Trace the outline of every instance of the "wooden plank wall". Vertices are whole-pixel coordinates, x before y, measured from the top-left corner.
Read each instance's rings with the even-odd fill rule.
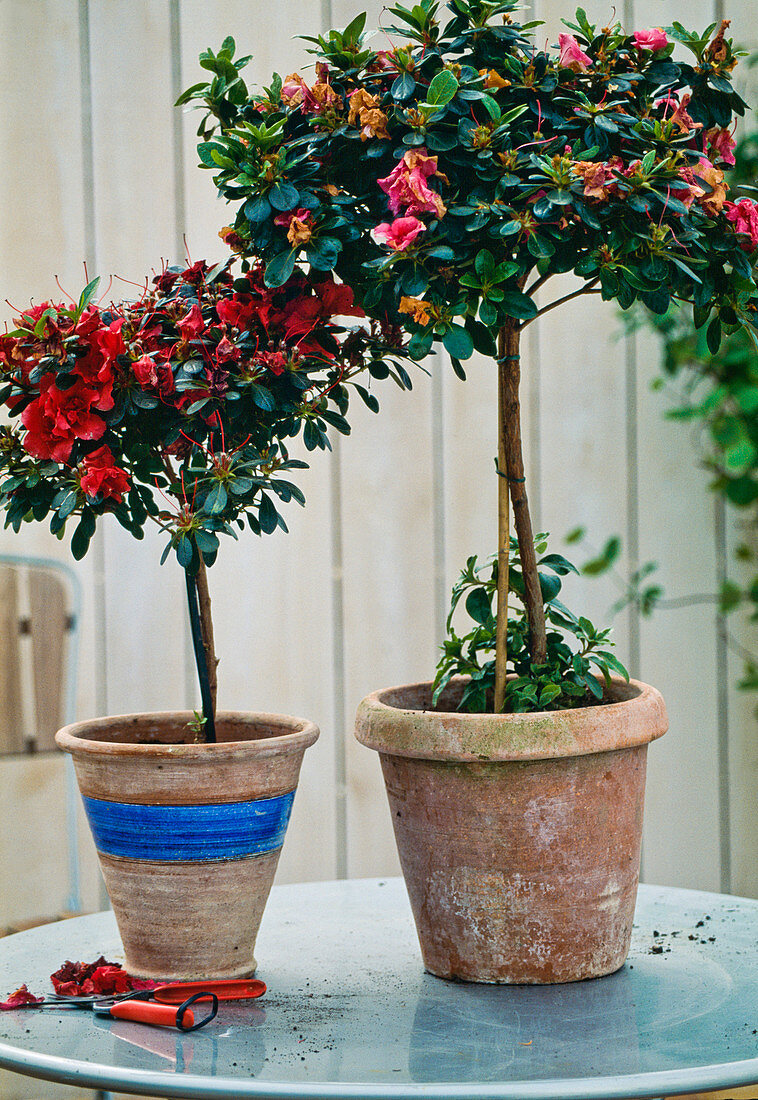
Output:
[[[494,377],[491,363],[475,360],[464,385],[440,357],[431,362],[431,380],[418,371],[412,395],[379,384],[380,417],[356,408],[353,433],[302,477],[309,505],[287,515],[291,533],[225,546],[211,577],[220,655],[220,700],[223,707],[305,713],[321,725],[322,739],[307,756],[279,880],[386,874],[398,869],[377,759],[352,740],[352,717],[359,698],[375,688],[432,674],[450,584],[469,553],[490,554],[494,547]],[[164,259],[198,258],[224,255],[217,233],[228,214],[194,156],[196,114],[181,115],[170,106],[181,88],[201,78],[196,54],[231,33],[255,59],[247,71],[255,82],[309,64],[296,34],[347,23],[357,8],[353,0],[307,0],[276,5],[248,0],[37,0],[0,2],[0,265],[4,297],[18,305],[56,293],[53,275],[73,294],[83,285],[83,270],[140,281]],[[736,521],[716,510],[686,431],[662,419],[666,401],[649,390],[657,369],[657,346],[647,332],[624,340],[615,309],[593,300],[555,312],[530,331],[524,366],[524,399],[530,493],[539,525],[558,539],[581,523],[596,546],[616,532],[625,537],[621,573],[655,558],[670,598],[712,594],[732,561],[724,555]],[[642,677],[661,687],[670,705],[671,733],[651,751],[645,850],[647,880],[758,894],[758,841],[756,731],[750,703],[731,689],[739,668],[711,602],[695,602],[645,621],[627,613],[616,622],[620,653]],[[88,714],[196,705],[179,574],[172,562],[159,569],[160,539],[137,544],[108,524],[79,570],[85,597],[77,711]],[[3,787],[0,924],[60,908],[67,894],[65,859],[31,890],[7,888],[29,864],[29,844],[42,851],[61,831],[60,814],[25,761],[0,764]],[[723,13],[720,0],[690,0],[685,16],[676,0],[627,0],[617,12],[633,27],[664,24],[676,17],[702,26]],[[20,538],[0,530],[0,551],[66,558],[66,546],[30,527]],[[569,598],[601,619],[617,595],[612,578],[576,584]],[[556,41],[563,2],[533,0],[547,41]],[[99,898],[91,845],[83,838],[84,905],[94,908]],[[739,38],[751,41],[750,0],[725,4]],[[612,19],[608,0],[587,0],[590,18]],[[371,0],[368,24],[378,24],[382,4]],[[744,646],[751,642],[738,623],[728,628]],[[128,284],[114,283],[113,297],[128,295]],[[60,786],[63,762],[50,762]]]

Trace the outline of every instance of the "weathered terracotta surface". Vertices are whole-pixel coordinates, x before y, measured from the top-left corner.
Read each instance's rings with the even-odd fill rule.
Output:
[[[431,685],[411,685],[375,693],[359,705],[357,739],[379,750],[401,862],[417,926],[425,967],[436,976],[483,982],[558,983],[610,974],[622,965],[628,951],[638,882],[647,744],[668,728],[662,697],[646,684],[614,682],[619,702],[573,711],[524,715],[471,715],[431,711]]]
[[[207,978],[235,978],[251,975],[256,971],[255,942],[277,866],[281,849],[246,859],[221,862],[152,863],[114,858],[100,853],[99,860],[124,947],[126,970],[131,974],[158,979],[186,981]]]
[[[130,974],[157,979],[188,980],[245,976],[255,971],[254,945],[262,914],[274,877],[289,810],[305,749],[317,739],[319,730],[313,723],[285,715],[220,713],[217,717],[218,744],[192,744],[191,713],[130,715],[68,725],[55,736],[59,747],[73,754],[77,778],[91,822],[105,881],[117,920]],[[176,848],[170,859],[148,858],[163,834]],[[259,821],[272,822],[270,830],[259,835]],[[240,853],[239,840],[249,833],[248,847]],[[185,824],[174,829],[173,820],[180,818]],[[215,834],[206,834],[207,820]]]
[[[96,798],[114,797],[123,802],[177,804],[201,802],[224,802],[272,796],[295,788],[304,750],[318,738],[318,729],[313,723],[294,717],[270,714],[221,712],[217,715],[217,743],[210,745],[193,743],[194,733],[188,726],[194,715],[180,712],[162,712],[101,718],[64,727],[56,735],[57,746],[72,754],[81,793]],[[257,766],[251,771],[245,763],[254,760]]]

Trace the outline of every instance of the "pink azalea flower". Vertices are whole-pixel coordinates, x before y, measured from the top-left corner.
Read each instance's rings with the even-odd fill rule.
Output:
[[[559,63],[561,67],[568,68],[578,73],[585,72],[592,66],[592,60],[587,54],[583,52],[576,38],[572,34],[560,33],[559,38],[559,44],[560,50]]]
[[[404,251],[420,233],[426,230],[426,226],[417,218],[413,216],[406,216],[394,220],[392,223],[381,223],[373,229],[372,235],[378,243],[385,243],[395,251]]]
[[[747,252],[754,252],[758,247],[758,206],[751,200],[747,198],[742,198],[737,203],[725,202],[724,207],[727,219],[734,224],[736,232],[748,236],[750,241],[740,242],[740,247]]]
[[[653,28],[647,30],[635,32],[634,37],[635,46],[639,49],[654,52],[664,49],[668,44],[668,38],[664,31],[660,28]]]
[[[677,125],[681,133],[686,133],[702,127],[702,123],[694,121],[687,110],[691,98],[690,94],[685,94],[679,102],[673,95],[668,95],[656,102],[655,107],[664,107],[664,119]]]
[[[735,163],[734,153],[735,143],[730,130],[714,128],[706,132],[705,137],[708,152],[712,161],[718,160],[733,167]]]
[[[446,208],[440,195],[429,188],[426,182],[430,177],[438,176],[446,182],[448,178],[437,169],[438,158],[426,155],[425,149],[407,151],[388,177],[376,180],[380,187],[388,196],[390,209],[394,215],[402,211],[407,215],[425,212],[434,214],[440,218],[445,214]]]

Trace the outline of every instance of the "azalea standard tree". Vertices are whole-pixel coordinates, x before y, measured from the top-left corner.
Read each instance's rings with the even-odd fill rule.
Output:
[[[616,25],[596,27],[580,8],[553,51],[537,48],[532,25],[516,21],[517,0],[449,0],[446,19],[437,0],[422,0],[412,8],[390,7],[401,45],[372,50],[361,14],[343,31],[308,39],[317,58],[315,81],[292,73],[251,94],[242,79],[233,39],[200,58],[214,78],[190,88],[179,102],[197,101],[207,109],[198,153],[224,196],[238,207],[233,229],[248,251],[266,259],[265,283],[273,288],[287,281],[299,266],[335,274],[352,288],[364,311],[384,327],[403,326],[409,355],[420,361],[441,341],[459,375],[474,350],[494,358],[498,377],[498,553],[491,580],[482,586],[471,561],[457,594],[471,588],[467,605],[477,621],[477,648],[495,648],[474,702],[503,710],[509,695],[516,709],[574,705],[601,690],[587,672],[586,654],[606,639],[555,601],[561,573],[572,567],[556,554],[537,560],[526,490],[519,415],[520,345],[523,330],[545,312],[589,293],[628,307],[638,299],[655,313],[664,313],[672,299],[693,305],[696,325],[707,325],[709,346],[717,349],[723,332],[756,327],[756,293],[750,255],[758,246],[758,215],[753,199],[729,195],[722,168],[731,160],[733,120],[745,107],[730,80],[737,59],[724,22],[696,35],[680,25],[629,32]],[[582,639],[582,653],[573,655],[545,624],[546,605],[549,622],[569,628]],[[580,279],[540,306],[536,293],[566,272]],[[508,649],[522,632],[527,649],[513,665],[522,676],[506,684]],[[536,687],[558,651],[567,677]],[[507,618],[509,589],[523,599],[525,624]],[[515,577],[508,517],[512,508],[519,559]],[[447,674],[460,667],[461,648],[453,637]],[[594,662],[604,671],[618,665],[608,653]],[[491,588],[497,588],[497,615],[489,612]],[[485,689],[491,673],[494,701]]]
[[[10,411],[11,423],[0,427],[0,504],[6,509],[6,523],[18,531],[25,520],[49,520],[50,530],[61,539],[74,522],[71,547],[75,559],[85,556],[99,518],[110,513],[136,538],[142,538],[146,522],[153,522],[169,536],[162,561],[173,551],[186,576],[189,610],[203,705],[201,724],[206,740],[215,741],[216,661],[206,570],[216,560],[220,536],[248,526],[258,535],[287,528],[278,506],[293,499],[304,504],[303,493],[286,475],[307,465],[289,456],[288,440],[301,434],[307,450],[328,448],[328,428],[349,433],[346,415],[352,386],[376,409],[376,399],[355,379],[383,349],[391,354],[394,337],[337,324],[335,317],[362,316],[349,287],[336,283],[330,273],[292,272],[274,288],[264,285],[262,267],[248,259],[235,274],[230,260],[210,267],[204,262],[165,270],[146,285],[139,300],[106,306],[94,303],[97,279],[88,286],[78,303],[45,302],[20,312],[13,331],[0,338],[0,401]],[[382,363],[401,385],[410,384],[402,365]],[[233,248],[238,242],[229,232],[223,234]]]

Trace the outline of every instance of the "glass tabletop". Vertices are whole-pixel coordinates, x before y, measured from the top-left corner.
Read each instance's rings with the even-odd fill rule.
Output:
[[[135,1023],[100,1019],[85,1011],[54,1012],[28,1010],[0,1013],[0,1065],[18,1072],[83,1086],[165,1096],[403,1100],[438,1097],[448,1100],[583,1100],[657,1096],[758,1082],[758,902],[726,896],[649,886],[640,888],[631,955],[624,969],[609,977],[554,987],[487,986],[444,981],[424,973],[402,879],[303,884],[273,888],[255,951],[268,992],[261,1001],[222,1005],[216,1021],[191,1036]],[[50,991],[49,975],[67,959],[91,961],[102,953],[115,962],[123,958],[112,914],[102,913],[31,930],[0,940],[0,994],[7,994],[24,982],[37,994]]]

